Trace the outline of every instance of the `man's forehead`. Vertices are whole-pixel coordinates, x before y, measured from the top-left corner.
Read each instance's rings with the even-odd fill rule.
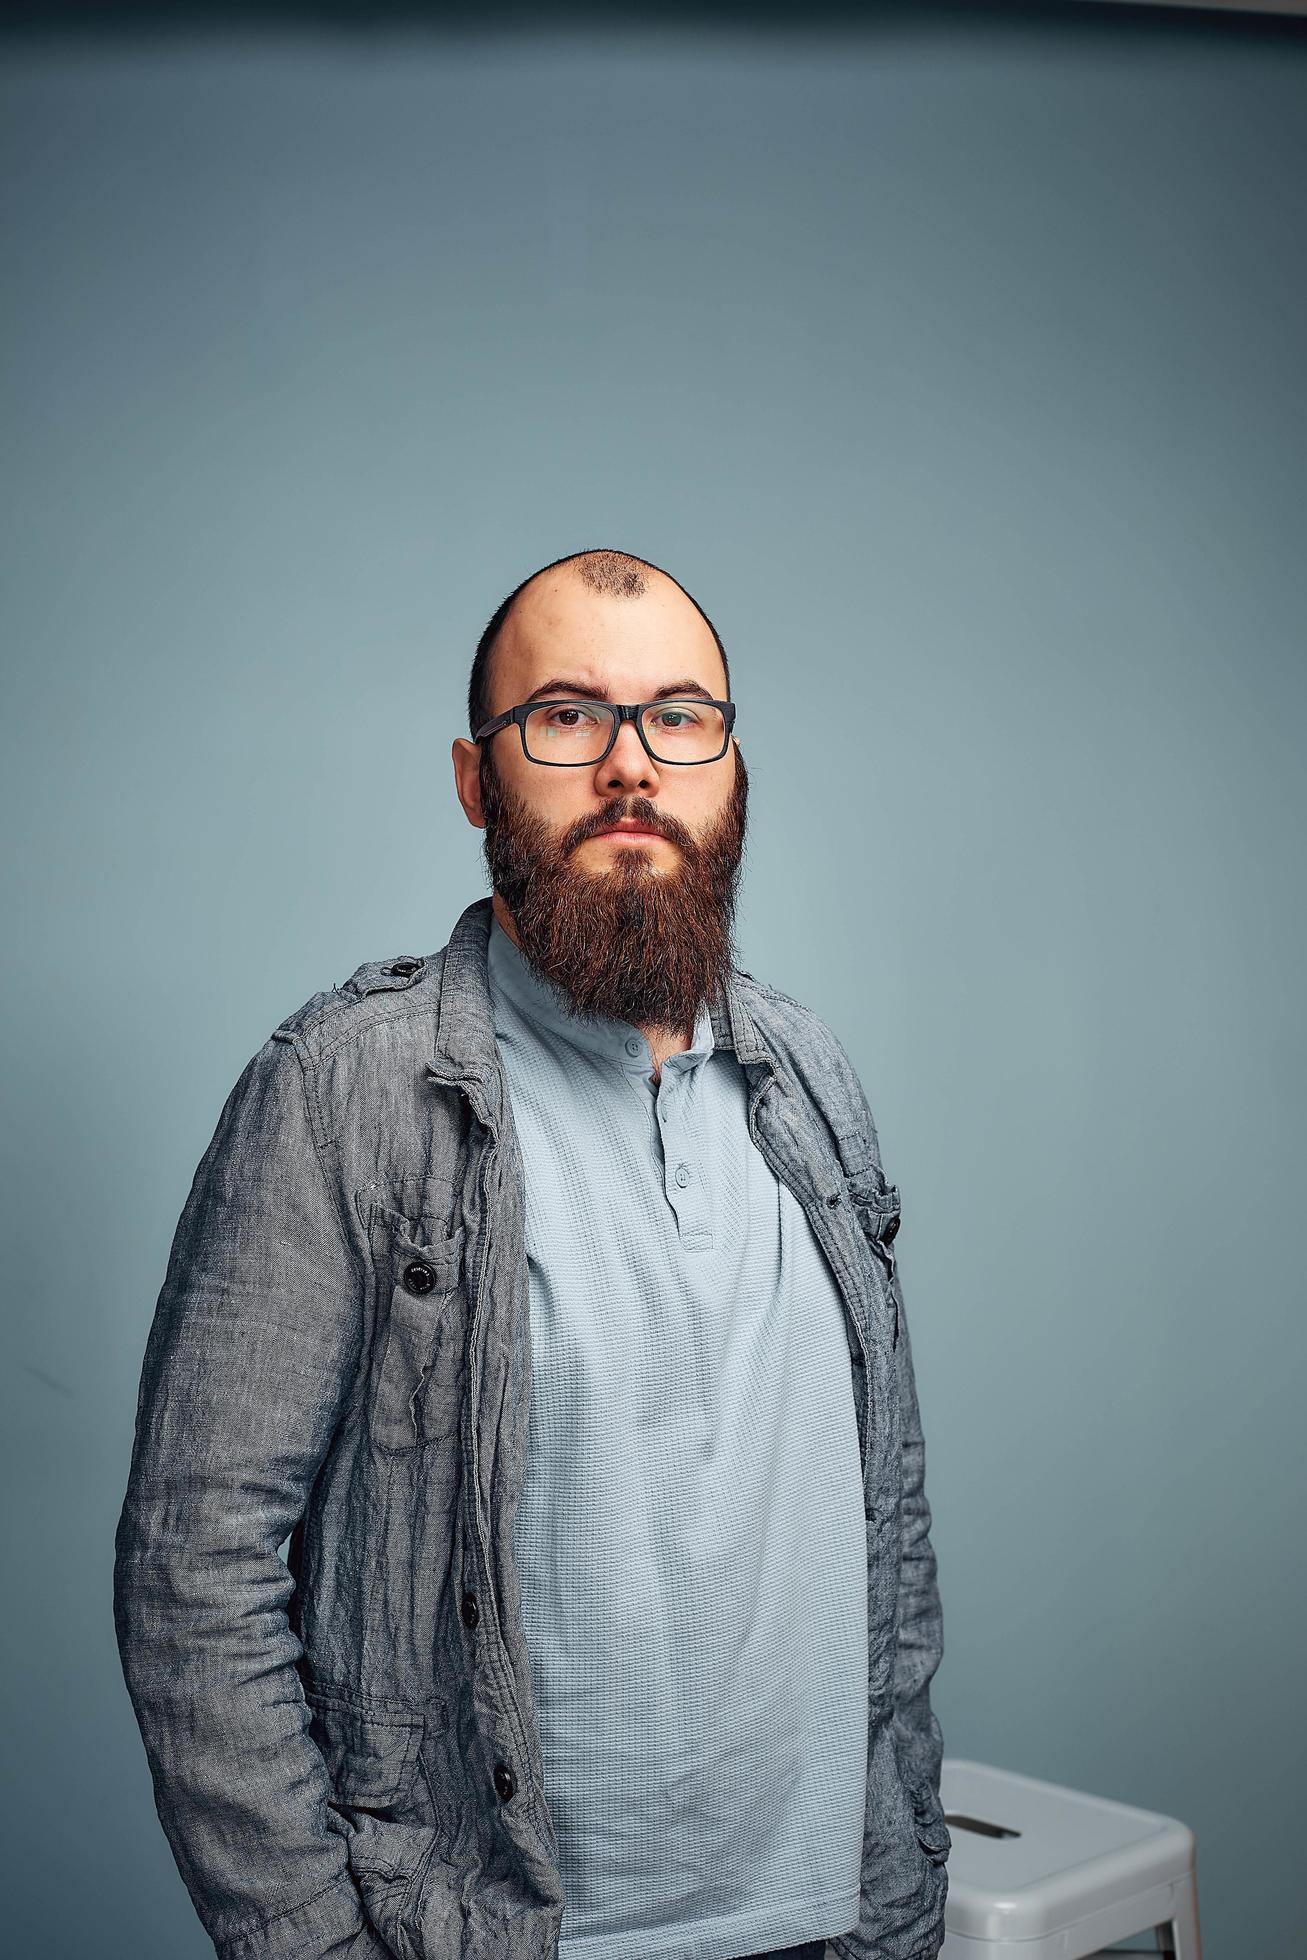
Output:
[[[643,594],[616,593],[595,588],[567,567],[549,569],[528,584],[515,601],[506,625],[516,628],[516,636],[528,641],[562,631],[603,635],[620,623],[638,632],[658,622],[663,631],[673,622],[685,629],[693,622],[703,623],[696,609],[672,580],[650,570]]]
[[[529,685],[556,672],[601,688],[613,672],[672,662],[678,674],[701,671],[705,684],[720,685],[721,663],[711,631],[696,608],[670,579],[651,579],[649,591],[635,598],[592,591],[576,578],[561,579],[554,573],[534,582],[521,593],[502,631],[499,648],[503,675]]]

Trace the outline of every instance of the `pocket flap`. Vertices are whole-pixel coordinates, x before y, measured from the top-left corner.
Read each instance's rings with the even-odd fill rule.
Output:
[[[430,1268],[434,1277],[436,1290],[446,1290],[453,1285],[459,1276],[466,1236],[465,1228],[458,1224],[449,1235],[438,1235],[420,1227],[416,1227],[400,1215],[379,1206],[378,1211],[394,1257],[401,1267],[414,1259]]]
[[[423,1715],[373,1711],[336,1696],[313,1692],[305,1694],[312,1716],[310,1735],[321,1751],[336,1792],[342,1803],[384,1808],[400,1801],[413,1781],[425,1724]]]
[[[909,1793],[913,1809],[915,1831],[919,1843],[931,1858],[939,1863],[946,1860],[951,1849],[951,1836],[942,1804],[933,1784],[923,1783],[912,1787]]]
[[[867,1235],[885,1246],[891,1244],[898,1231],[901,1220],[901,1202],[899,1188],[880,1179],[871,1170],[849,1174],[846,1179],[849,1195]]]
[[[372,1190],[365,1190],[356,1195],[380,1260],[389,1257],[398,1268],[415,1259],[431,1269],[436,1290],[448,1290],[459,1277],[466,1239],[466,1228],[461,1222],[449,1228],[436,1218],[426,1215],[414,1217],[389,1205]]]

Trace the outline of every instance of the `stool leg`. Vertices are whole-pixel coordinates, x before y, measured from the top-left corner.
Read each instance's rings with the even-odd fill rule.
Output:
[[[1157,1929],[1161,1954],[1172,1956],[1172,1960],[1202,1960],[1196,1894],[1191,1890],[1177,1902],[1175,1914],[1171,1921]]]

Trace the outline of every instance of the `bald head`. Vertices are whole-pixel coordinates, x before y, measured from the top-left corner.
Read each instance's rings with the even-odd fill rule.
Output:
[[[603,636],[604,606],[579,608],[576,600],[586,596],[620,604],[652,600],[654,613],[678,624],[680,632],[705,630],[721,663],[725,696],[729,696],[729,670],[722,641],[702,608],[668,572],[630,553],[596,547],[555,560],[527,577],[498,607],[478,642],[469,684],[468,706],[470,734],[512,701],[498,701],[496,648],[523,650],[527,645],[544,646],[552,637],[560,655],[594,653]],[[699,628],[687,614],[690,607],[703,627]],[[518,665],[511,651],[504,666]]]

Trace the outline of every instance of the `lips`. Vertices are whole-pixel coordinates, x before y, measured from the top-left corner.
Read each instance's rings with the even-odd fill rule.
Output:
[[[616,825],[595,833],[596,836],[606,836],[657,837],[663,833],[643,826],[630,826]]]

